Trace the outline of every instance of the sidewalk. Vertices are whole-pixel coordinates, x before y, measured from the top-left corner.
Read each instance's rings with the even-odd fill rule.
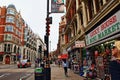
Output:
[[[85,79],[77,74],[75,74],[72,70],[68,70],[68,76],[67,78],[64,74],[63,68],[61,66],[60,68],[56,65],[51,65],[51,80],[83,80]],[[25,80],[34,80],[34,74],[27,79]]]

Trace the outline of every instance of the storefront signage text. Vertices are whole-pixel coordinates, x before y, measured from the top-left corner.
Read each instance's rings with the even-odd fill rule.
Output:
[[[86,44],[88,45],[102,39],[111,35],[119,31],[120,31],[120,15],[119,17],[120,11],[118,12],[111,17],[99,26],[92,31],[88,34],[86,36]]]

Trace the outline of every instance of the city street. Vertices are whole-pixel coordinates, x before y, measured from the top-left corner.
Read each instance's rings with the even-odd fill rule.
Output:
[[[23,68],[17,68],[17,65],[13,64],[14,65],[0,65],[0,80],[35,80],[34,77],[34,65],[31,66],[33,67]],[[62,67],[58,67],[57,65],[52,64],[51,67],[51,80],[83,80],[84,78],[80,76],[78,75],[80,74],[75,74],[72,70],[68,70],[68,76],[67,78],[64,74],[63,68]]]
[[[27,78],[33,73],[34,69],[33,67],[35,66],[33,66],[28,68],[17,68],[17,65],[14,64],[10,65],[2,65],[1,63],[0,68],[0,80],[22,80]]]

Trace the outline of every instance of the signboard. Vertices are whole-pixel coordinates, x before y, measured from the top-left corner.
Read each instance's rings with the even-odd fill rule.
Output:
[[[86,40],[86,44],[89,45],[98,41],[105,38],[118,32],[120,32],[120,11],[118,11],[118,12],[114,14],[114,15],[109,18],[99,26],[93,30],[88,34],[87,34],[85,38]]]
[[[75,41],[75,47],[78,48],[85,47],[85,42],[83,41]]]
[[[64,13],[64,6],[65,8],[64,4],[64,0],[51,0],[51,13]]]

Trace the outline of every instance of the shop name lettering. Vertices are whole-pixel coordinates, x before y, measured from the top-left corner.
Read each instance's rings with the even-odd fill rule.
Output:
[[[115,14],[114,16],[113,16],[104,23],[95,29],[90,33],[89,38],[90,42],[88,43],[92,43],[107,36],[113,33],[114,32],[118,31],[119,29],[120,31],[120,22],[117,22],[117,18]]]

